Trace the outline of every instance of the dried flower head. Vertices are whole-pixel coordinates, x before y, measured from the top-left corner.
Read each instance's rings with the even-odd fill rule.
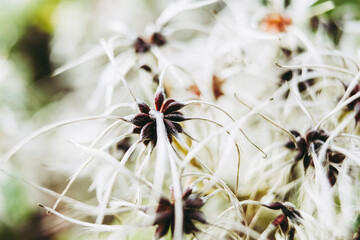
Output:
[[[183,132],[182,126],[176,122],[181,122],[186,120],[182,113],[177,111],[184,107],[184,104],[176,101],[173,99],[169,99],[165,100],[164,92],[161,90],[156,94],[155,99],[155,109],[151,109],[147,104],[143,102],[139,102],[138,107],[141,112],[137,114],[129,121],[136,126],[132,132],[140,134],[140,138],[142,142],[146,145],[150,142],[155,146],[157,142],[156,121],[156,115],[158,114],[162,116],[166,130],[168,139],[172,143],[172,137],[178,134]]]
[[[161,33],[156,32],[152,34],[149,40],[150,41],[147,41],[140,37],[137,38],[134,43],[135,52],[138,53],[145,53],[149,51],[152,45],[161,46],[165,45],[167,42],[165,38]]]
[[[192,221],[197,221],[201,223],[206,224],[207,223],[203,214],[199,209],[204,205],[204,201],[196,194],[192,194],[192,188],[187,188],[184,192],[182,196],[183,206],[183,233],[187,234],[199,231],[199,230]],[[158,205],[156,212],[156,217],[154,221],[153,225],[158,225],[156,232],[156,238],[158,239],[166,235],[170,226],[172,233],[174,232],[175,222],[175,203],[166,198],[161,198]]]
[[[303,218],[302,217],[299,211],[295,209],[294,205],[290,203],[286,203],[274,202],[276,203],[272,203],[269,205],[262,205],[270,209],[275,210],[281,210],[282,214],[278,215],[273,221],[272,223],[275,227],[279,226],[283,233],[288,234],[289,238],[294,236],[294,228],[290,226],[289,225],[289,220],[296,224],[299,224],[299,220]]]
[[[297,154],[294,159],[295,163],[296,162],[303,160],[304,171],[306,171],[310,165],[314,167],[313,159],[309,150],[313,147],[316,153],[318,152],[324,143],[329,137],[324,130],[309,130],[303,138],[297,131],[290,131],[296,139],[296,146],[294,142],[290,141],[285,144],[285,147],[292,150],[297,150]],[[328,169],[328,177],[329,181],[332,186],[335,184],[338,173],[337,169],[330,164],[341,164],[346,157],[341,153],[327,149]]]
[[[280,74],[279,79],[280,77],[280,81],[279,85],[281,85],[293,79],[294,73],[301,75],[302,71],[303,70],[298,70],[295,72],[292,70],[288,70]],[[304,92],[306,89],[315,84],[315,79],[313,78],[312,78],[299,82],[298,83],[298,89],[300,93]],[[289,90],[285,95],[285,98],[287,98],[290,92]],[[308,71],[312,71],[310,68]]]

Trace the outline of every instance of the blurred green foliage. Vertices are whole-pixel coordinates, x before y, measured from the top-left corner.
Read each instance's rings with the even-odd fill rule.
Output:
[[[344,11],[345,7],[347,11],[346,14],[349,14],[349,11],[351,11],[351,13],[356,19],[360,19],[360,0],[331,0],[331,2],[333,2],[335,6],[336,7],[332,10],[324,14],[331,18],[334,18],[343,17],[345,13]],[[325,2],[329,1],[327,0],[319,0],[313,5],[319,4]]]
[[[34,214],[34,210],[29,205],[27,201],[26,192],[23,188],[24,187],[14,180],[8,179],[2,183],[0,191],[2,198],[4,214],[6,217],[5,219],[1,219],[0,224],[0,239],[12,240],[16,240],[21,239],[20,234],[22,236],[23,228]]]
[[[25,92],[22,98],[28,115],[31,115],[44,106],[58,99],[62,96],[65,88],[61,81],[50,76],[54,68],[50,60],[50,43],[54,29],[53,20],[53,15],[59,3],[70,0],[34,0],[30,1],[18,0],[14,1],[0,0],[0,20],[1,24],[0,33],[0,56],[4,57],[13,63],[17,72],[25,82]]]
[[[41,0],[24,2],[22,3],[18,1],[12,1],[0,0],[0,7],[1,8],[0,15],[0,21],[2,26],[0,29],[0,53],[8,53],[17,42],[23,35],[26,31],[29,26],[35,26],[43,31],[47,33],[51,33],[53,29],[51,21],[52,17],[51,17],[56,7],[60,0],[53,0],[51,1]]]

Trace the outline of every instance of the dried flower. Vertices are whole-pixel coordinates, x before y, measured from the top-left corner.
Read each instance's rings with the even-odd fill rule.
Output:
[[[149,41],[147,41],[140,37],[137,38],[134,43],[135,52],[138,53],[145,53],[149,51],[152,45],[161,46],[165,45],[167,42],[164,36],[161,34],[157,32],[156,32],[152,34]]]
[[[290,141],[285,144],[285,147],[292,150],[297,150],[298,152],[294,159],[295,163],[296,162],[303,160],[304,171],[306,171],[310,165],[314,167],[313,159],[311,155],[310,150],[313,145],[315,152],[318,152],[321,147],[328,138],[328,136],[324,130],[312,131],[314,130],[309,130],[304,138],[296,131],[290,131],[296,139],[296,146],[294,142]],[[341,153],[327,149],[327,158],[330,163],[337,164],[341,164],[346,156]],[[338,173],[337,169],[330,164],[328,167],[328,177],[329,181],[332,186],[335,184]]]
[[[307,88],[315,84],[315,79],[313,78],[311,78],[304,81],[298,82],[298,89],[300,93],[304,92]],[[289,70],[282,73],[281,73],[280,77],[280,81],[279,85],[280,85],[293,79],[294,72],[292,71],[294,70]],[[302,72],[302,70],[297,70],[296,72],[299,74],[303,73]],[[286,99],[287,98],[290,92],[288,91],[285,95]],[[310,68],[308,71],[312,71]]]
[[[151,109],[147,104],[143,102],[139,102],[138,107],[141,112],[137,114],[129,121],[136,126],[132,132],[140,134],[140,138],[142,142],[146,145],[150,142],[155,146],[157,142],[156,121],[156,114],[162,114],[164,123],[166,129],[168,140],[172,143],[172,137],[178,134],[183,132],[182,126],[177,123],[186,120],[181,112],[177,111],[184,107],[184,104],[176,101],[173,99],[169,99],[165,100],[164,92],[161,90],[156,94],[155,99],[155,110]]]
[[[275,210],[281,210],[282,214],[278,215],[273,221],[272,223],[275,227],[279,226],[283,233],[287,233],[289,237],[289,238],[294,236],[294,232],[295,230],[294,228],[289,226],[289,220],[293,221],[293,223],[299,224],[299,219],[303,218],[302,217],[299,211],[296,210],[294,205],[290,203],[286,203],[274,202],[276,203],[272,203],[269,205],[262,205],[270,209]]]
[[[151,47],[152,46],[141,38],[139,36],[135,41],[134,46],[136,54],[137,53],[145,53],[149,51]]]
[[[187,234],[199,231],[199,230],[192,221],[197,221],[201,223],[206,224],[207,223],[203,214],[199,209],[204,205],[204,201],[196,194],[192,194],[192,188],[187,188],[184,192],[182,196],[183,206],[183,233]],[[153,225],[158,225],[156,232],[156,238],[158,239],[166,235],[170,226],[172,233],[174,232],[175,222],[175,203],[166,198],[161,198],[158,205],[156,212],[156,217],[154,221]]]

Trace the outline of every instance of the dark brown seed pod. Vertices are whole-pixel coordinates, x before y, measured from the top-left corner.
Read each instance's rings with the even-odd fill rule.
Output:
[[[277,227],[278,226],[280,226],[281,229],[284,233],[287,232],[289,226],[287,217],[283,214],[282,214],[278,216],[273,220],[272,224]]]
[[[187,234],[199,231],[199,229],[195,226],[194,221],[196,221],[205,224],[208,222],[205,219],[204,214],[199,210],[204,205],[204,201],[196,194],[192,194],[192,188],[187,188],[183,193],[182,199],[183,213],[183,226],[182,230],[184,234]],[[175,221],[175,203],[164,197],[160,199],[156,212],[156,216],[153,225],[158,225],[155,233],[156,240],[166,235],[170,227],[172,234],[174,233]]]
[[[275,227],[279,226],[283,233],[287,233],[290,235],[294,235],[295,232],[291,232],[294,228],[289,226],[289,220],[292,220],[293,223],[298,224],[299,224],[299,220],[303,218],[302,217],[299,211],[297,211],[293,205],[289,203],[287,203],[275,202],[268,205],[264,204],[262,205],[270,209],[275,210],[281,210],[282,214],[278,215],[273,221],[272,223]]]
[[[280,202],[275,202],[268,205],[263,204],[263,206],[264,206],[270,209],[275,210],[281,210],[285,216],[293,220],[297,218],[302,218],[300,213],[296,210],[294,206],[291,205],[293,204],[287,203],[284,204]]]
[[[139,68],[145,70],[147,72],[151,73],[152,71],[152,69],[147,65],[143,65]]]
[[[149,51],[151,47],[151,45],[143,40],[143,39],[139,37],[135,40],[134,44],[135,52],[138,53],[145,53]]]
[[[165,38],[161,33],[157,32],[156,32],[152,34],[150,41],[151,43],[158,46],[162,46],[166,44],[167,42]]]
[[[152,45],[161,46],[165,45],[167,42],[165,38],[161,33],[156,32],[151,35],[150,40],[144,40],[143,38],[139,37],[136,39],[133,45],[136,53],[144,53],[148,52],[151,48]],[[143,65],[147,67],[141,67],[145,70],[149,72],[151,72],[151,69],[147,66],[145,65]]]
[[[319,152],[320,149],[329,136],[324,130],[309,130],[303,138],[297,131],[290,131],[294,136],[296,140],[296,145],[293,141],[288,141],[285,145],[286,148],[297,151],[297,153],[294,158],[294,162],[298,162],[302,160],[305,172],[310,166],[314,167],[313,160],[309,150],[313,147],[315,152]],[[338,173],[337,169],[329,165],[330,163],[337,164],[341,164],[345,158],[345,155],[329,149],[328,148],[326,152],[328,161],[328,170],[327,175],[330,183],[332,187],[336,182],[336,180]]]
[[[171,144],[172,140],[172,137],[177,135],[183,132],[182,126],[176,122],[181,122],[187,120],[179,110],[184,107],[184,104],[176,101],[173,99],[165,99],[163,91],[160,91],[155,94],[155,110],[151,110],[151,109],[146,103],[142,102],[137,103],[140,112],[132,117],[130,121],[134,126],[133,133],[140,134],[140,140],[146,145],[151,142],[155,146],[157,142],[156,122],[156,118],[153,111],[157,111],[157,112],[162,114],[165,127],[168,139]]]

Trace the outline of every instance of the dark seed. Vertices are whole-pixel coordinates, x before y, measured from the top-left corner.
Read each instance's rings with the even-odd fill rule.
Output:
[[[141,141],[147,140],[151,140],[155,137],[156,139],[156,124],[153,122],[149,122],[143,127],[140,133],[140,137]]]
[[[181,125],[177,123],[173,122],[173,123],[175,127],[177,132],[179,133],[183,133],[183,129]]]
[[[187,213],[187,218],[190,218],[204,224],[208,223],[207,222],[204,215],[201,211],[197,210],[191,210],[193,211],[189,211],[188,215]]]
[[[291,227],[288,234],[288,240],[293,240],[294,238],[295,232],[295,228],[293,227]]]
[[[329,161],[333,163],[338,163],[336,164],[342,163],[345,158],[345,155],[341,153],[336,153],[332,152],[328,155],[330,155],[329,157]]]
[[[178,110],[179,110],[184,107],[184,104],[179,102],[175,102],[177,101],[171,103],[165,108],[167,109],[163,109],[163,113],[166,114],[177,111]]]
[[[152,120],[148,114],[142,113],[140,113],[136,115],[131,121],[131,123],[137,126],[143,126],[151,121],[152,121]]]
[[[152,34],[150,42],[153,44],[157,45],[158,46],[162,46],[166,44],[167,42],[165,38],[162,34],[155,32],[157,33]]]
[[[138,102],[137,104],[140,111],[140,112],[148,114],[150,110],[150,108],[146,103],[142,102]]]
[[[158,92],[157,91],[155,98],[155,106],[157,111],[159,111],[160,110],[164,100],[164,94],[162,90]]]
[[[295,142],[289,141],[285,144],[285,147],[292,150],[296,149],[296,147],[294,143]]]
[[[283,204],[279,202],[274,202],[276,203],[271,203],[270,205],[266,205],[266,207],[267,207],[274,210],[278,210],[284,207],[284,205]]]
[[[280,214],[282,215],[277,216],[272,223],[274,226],[278,226],[280,225],[282,231],[285,232],[287,231],[288,227],[288,222],[287,218],[284,214]]]
[[[293,72],[290,70],[288,71],[287,71],[280,75],[282,76],[280,76],[281,82],[286,82],[291,80],[293,76]]]
[[[171,120],[169,121],[181,122],[185,120],[185,118],[182,113],[178,112],[176,112],[171,114],[167,114],[163,117],[166,119]]]
[[[334,186],[336,182],[338,174],[338,170],[332,166],[330,164],[329,169],[327,175],[329,181],[332,187],[333,186]]]
[[[134,46],[136,54],[137,53],[145,53],[149,51],[151,46],[149,45],[151,44],[146,43],[142,38],[138,37],[135,41]]]
[[[155,237],[157,239],[159,239],[166,235],[169,229],[170,225],[171,222],[165,222],[159,225],[158,226],[156,230]]]
[[[173,99],[167,99],[163,104],[160,110],[161,112],[165,112],[163,111],[167,110],[168,106],[172,103],[176,101]]]
[[[141,134],[140,133],[142,129],[142,127],[136,127],[133,129],[133,133],[137,134]]]
[[[293,136],[298,137],[300,136],[300,133],[294,130],[292,130],[290,131]]]
[[[201,208],[204,204],[203,200],[197,196],[190,196],[185,202],[186,207],[189,208]]]
[[[326,134],[324,130],[320,130],[318,133],[318,139],[322,140],[324,143],[328,138],[329,136]]]
[[[171,144],[172,140],[172,135],[177,136],[178,132],[177,133],[176,128],[172,122],[166,119],[164,119],[164,123],[166,128],[168,139]]]
[[[306,141],[309,142],[314,141],[312,140],[316,139],[317,135],[318,135],[316,131],[309,131],[308,133],[307,131],[306,137]]]
[[[188,187],[184,190],[182,197],[183,199],[187,199],[190,195],[192,192],[192,188]]]
[[[285,48],[281,48],[281,50],[285,57],[290,58],[292,53],[293,52],[289,49]]]
[[[144,71],[151,73],[152,72],[151,68],[147,65],[143,65],[139,68],[146,70]]]
[[[305,156],[303,162],[304,170],[306,171],[312,161],[311,155],[310,157],[308,154],[305,154]]]

